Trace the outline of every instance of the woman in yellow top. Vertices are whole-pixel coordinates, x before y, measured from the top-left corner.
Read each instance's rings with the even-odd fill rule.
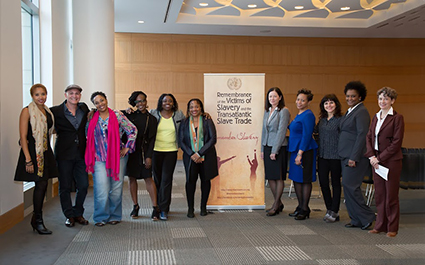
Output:
[[[167,221],[171,200],[173,173],[176,165],[178,146],[178,133],[180,124],[185,118],[185,116],[181,110],[178,110],[178,105],[175,97],[171,94],[164,94],[159,97],[157,108],[151,111],[151,114],[158,120],[158,124],[156,138],[152,160],[153,173],[158,195],[158,204],[160,211],[160,220]]]

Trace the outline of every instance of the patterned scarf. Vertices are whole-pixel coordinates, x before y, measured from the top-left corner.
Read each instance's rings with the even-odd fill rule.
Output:
[[[202,117],[199,117],[199,120],[198,129],[196,133],[195,127],[192,116],[190,116],[190,123],[189,128],[190,132],[190,136],[192,151],[197,152],[203,147],[204,143],[203,125],[203,121]]]
[[[107,176],[112,177],[115,181],[119,181],[120,161],[120,142],[119,123],[114,111],[108,108],[109,113],[108,130],[108,142],[106,162],[106,166]],[[95,158],[95,128],[98,122],[99,118],[99,112],[97,111],[93,116],[89,124],[87,135],[87,145],[85,154],[86,172],[94,172]]]
[[[28,109],[30,117],[30,122],[32,129],[32,134],[35,141],[36,160],[38,169],[37,174],[39,177],[43,177],[44,165],[44,153],[48,148],[48,141],[54,130],[54,125],[48,131],[47,122],[47,118],[37,106],[33,101],[28,105]],[[45,111],[50,114],[54,123],[54,117],[52,113],[48,107],[44,105]]]

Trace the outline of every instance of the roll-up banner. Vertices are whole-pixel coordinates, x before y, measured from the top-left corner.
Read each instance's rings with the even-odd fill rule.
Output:
[[[265,74],[204,74],[204,99],[205,111],[209,113],[215,124],[217,131],[217,142],[216,147],[218,156],[217,161],[220,175],[213,179],[207,209],[264,209],[265,196],[264,191],[264,166],[261,157],[261,134],[264,111],[264,100]]]

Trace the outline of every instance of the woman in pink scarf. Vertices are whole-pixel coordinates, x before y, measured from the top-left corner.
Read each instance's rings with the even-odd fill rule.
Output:
[[[94,191],[94,211],[93,218],[95,225],[101,227],[108,223],[114,225],[118,224],[122,218],[122,188],[126,164],[128,158],[127,153],[134,150],[137,133],[136,127],[122,114],[109,108],[106,96],[103,92],[94,92],[91,96],[91,100],[97,109],[92,118],[88,123],[87,138],[87,144],[85,156],[87,171],[93,173]],[[125,145],[121,143],[121,136],[126,132],[128,140]]]

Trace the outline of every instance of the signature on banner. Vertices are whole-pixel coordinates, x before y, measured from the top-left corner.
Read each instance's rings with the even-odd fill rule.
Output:
[[[217,136],[217,139],[224,140],[253,140],[257,141],[255,143],[256,145],[258,142],[259,137],[254,133],[240,132],[235,135],[233,135],[233,132],[229,132],[229,135],[223,136]]]

